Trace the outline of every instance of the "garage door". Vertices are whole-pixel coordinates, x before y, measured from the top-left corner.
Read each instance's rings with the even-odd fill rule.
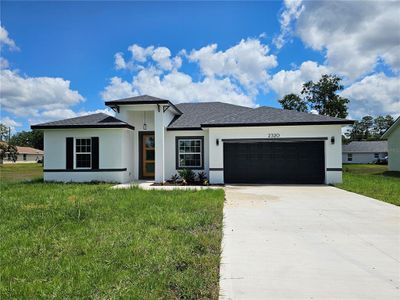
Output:
[[[224,142],[224,177],[225,183],[284,183],[288,184],[293,183],[324,183],[325,175],[324,150],[324,141],[308,141],[300,142]]]

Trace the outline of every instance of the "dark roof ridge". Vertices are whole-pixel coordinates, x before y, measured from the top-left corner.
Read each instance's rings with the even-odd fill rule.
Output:
[[[134,129],[133,126],[113,116],[100,112],[99,113],[95,113],[66,119],[54,121],[31,125],[31,129],[46,129],[79,128],[125,128]]]
[[[330,119],[335,119],[339,121],[351,121],[343,118],[334,117],[325,115],[316,114],[309,112],[303,112],[295,110],[291,110],[287,109],[274,107],[270,106],[260,106],[254,109],[260,109],[265,108],[274,110],[278,110],[288,112],[292,112],[296,114],[311,115],[309,114],[324,117],[326,117]]]

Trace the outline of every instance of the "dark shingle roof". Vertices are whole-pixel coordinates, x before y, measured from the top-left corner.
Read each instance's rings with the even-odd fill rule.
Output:
[[[177,106],[184,114],[175,118],[167,129],[172,129],[210,127],[228,127],[251,126],[282,126],[286,125],[331,124],[351,124],[354,122],[349,120],[314,114],[274,108],[265,106],[253,109],[248,107],[239,106],[217,102],[212,102],[208,103],[192,103],[178,104]]]
[[[343,152],[350,153],[354,152],[355,153],[373,153],[388,152],[388,146],[387,141],[353,141],[346,145],[343,145],[342,150]]]
[[[127,128],[134,129],[134,127],[125,122],[120,120],[116,118],[103,113],[94,114],[78,117],[51,122],[44,123],[30,126],[33,129],[50,129],[73,128]]]
[[[169,100],[151,96],[147,95],[140,95],[142,96],[138,96],[121,99],[109,101],[105,101],[105,105],[112,107],[120,105],[127,105],[146,104],[168,104],[175,108],[175,110],[179,113],[181,113],[174,104],[170,101]]]
[[[169,130],[178,129],[200,129],[202,124],[210,120],[216,119],[220,119],[224,117],[235,113],[239,113],[252,110],[251,108],[247,107],[218,102],[206,102],[204,103],[185,103],[177,104],[176,106],[183,114],[174,118],[168,127]]]

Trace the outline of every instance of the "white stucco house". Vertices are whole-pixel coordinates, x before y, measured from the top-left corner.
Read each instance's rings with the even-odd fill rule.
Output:
[[[44,165],[44,180],[49,181],[77,182],[94,181],[129,182],[140,179],[148,179],[163,183],[183,167],[207,173],[210,184],[237,183],[336,183],[342,181],[342,160],[341,127],[354,123],[348,120],[268,107],[251,108],[219,102],[197,103],[183,103],[175,105],[168,100],[145,95],[104,103],[115,111],[115,117],[100,113],[64,120],[33,125],[31,129],[40,129],[44,131],[44,146],[46,154]]]
[[[391,127],[382,135],[382,139],[387,139],[388,145],[388,153],[389,151],[388,160],[388,167],[389,171],[400,171],[400,116]]]
[[[343,145],[342,149],[342,159],[343,163],[358,164],[367,164],[372,163],[380,159],[383,159],[388,156],[388,146],[387,141],[353,141],[346,145]]]

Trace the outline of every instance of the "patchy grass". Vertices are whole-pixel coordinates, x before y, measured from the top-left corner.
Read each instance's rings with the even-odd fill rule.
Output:
[[[371,164],[365,165],[356,165],[346,164],[342,166],[344,171],[343,176],[343,183],[335,186],[349,191],[354,192],[370,197],[396,205],[400,207],[400,172],[391,172],[387,171],[387,166],[383,165],[375,165]]]
[[[17,163],[13,164],[0,164],[0,182],[13,182],[36,179],[43,177],[43,168],[42,164],[34,163]]]
[[[223,190],[183,191],[145,191],[134,188],[127,190],[112,190],[105,184],[55,184],[38,182],[1,183],[0,208],[0,299],[67,298],[91,298],[112,299],[116,298],[149,299],[217,299],[222,230]]]

